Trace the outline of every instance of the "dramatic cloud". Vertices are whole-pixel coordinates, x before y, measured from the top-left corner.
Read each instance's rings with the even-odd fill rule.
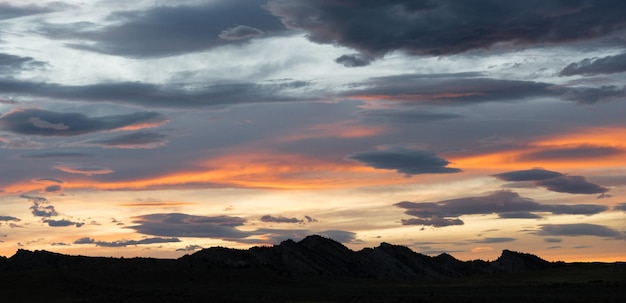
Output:
[[[244,218],[228,216],[198,216],[179,213],[162,213],[158,214],[151,214],[134,217],[132,222],[136,224],[127,228],[133,229],[142,234],[169,237],[189,237],[242,239],[254,234],[253,232],[247,232],[236,229],[236,227],[241,226],[247,221]]]
[[[568,101],[572,101],[581,104],[594,104],[600,102],[616,100],[626,100],[626,87],[619,87],[612,85],[605,85],[600,87],[584,87],[567,89],[561,96],[561,99]]]
[[[350,98],[364,100],[382,100],[421,104],[442,105],[468,105],[485,102],[518,101],[531,98],[560,96],[560,92],[552,88],[551,84],[538,82],[484,78],[480,73],[460,73],[459,74],[403,75],[380,77],[375,77],[363,82],[355,83],[353,88],[344,94]]]
[[[556,172],[537,168],[534,169],[515,171],[493,175],[492,176],[504,181],[533,181],[549,179],[562,176],[563,174]]]
[[[626,72],[626,53],[622,53],[622,54],[600,58],[588,58],[576,63],[572,63],[563,69],[559,74],[561,76],[584,75],[609,74],[614,73]]]
[[[86,115],[78,113],[61,113],[38,109],[23,109],[19,110],[15,110],[0,116],[0,126],[3,130],[18,134],[28,135],[51,136],[75,136],[95,132],[112,130],[146,124],[155,125],[164,123],[168,120],[163,115],[153,112],[140,112],[124,115],[117,115],[97,117],[87,117]]]
[[[62,220],[58,220],[46,219],[42,221],[48,224],[48,226],[53,227],[59,227],[76,226],[77,228],[81,227],[85,224],[80,222],[75,222],[68,220],[64,219]]]
[[[260,218],[261,222],[281,223],[302,223],[305,221],[295,218],[289,218],[281,216],[276,217],[269,215],[265,215]]]
[[[346,159],[360,162],[368,166],[380,169],[396,170],[399,173],[408,175],[425,174],[440,174],[461,172],[461,169],[446,167],[451,163],[431,152],[422,150],[406,148],[399,146],[385,146],[373,151],[359,152],[348,155]]]
[[[534,183],[539,186],[544,187],[549,190],[552,191],[564,193],[581,194],[592,194],[603,193],[609,191],[609,189],[589,182],[582,176],[564,176],[566,175],[555,178],[537,181]]]
[[[611,228],[601,225],[582,223],[577,223],[575,224],[542,224],[540,230],[535,234],[545,236],[595,236],[600,237],[621,239],[624,238],[624,234]]]
[[[608,146],[584,145],[579,145],[579,146],[545,149],[538,151],[524,154],[519,160],[553,160],[551,161],[559,160],[563,161],[576,160],[594,159],[626,153],[626,150],[614,147]],[[514,180],[504,180],[507,181],[516,181]],[[529,179],[532,180],[540,180],[538,179]],[[525,180],[517,180],[521,182]]]
[[[308,82],[287,80],[274,82],[269,84],[239,83],[214,84],[193,89],[185,87],[168,86],[135,82],[103,83],[69,86],[56,84],[32,82],[9,79],[0,79],[0,94],[14,94],[83,102],[102,102],[124,104],[153,108],[158,107],[183,107],[223,106],[250,103],[272,103],[298,100],[302,101],[319,100],[320,96],[315,98],[309,97],[295,96],[285,91],[292,90],[309,86]],[[152,114],[155,120],[158,116],[154,113],[145,113],[117,116],[118,119],[147,118]],[[74,113],[74,118],[85,119],[92,119]],[[63,114],[50,112],[51,115],[60,115],[66,118],[68,114]],[[42,121],[52,122],[41,117]],[[31,128],[33,123],[29,121]],[[57,128],[63,126],[57,124]]]
[[[504,181],[533,181],[534,185],[546,188],[548,190],[556,192],[576,194],[594,194],[607,192],[609,189],[587,181],[583,176],[570,176],[559,173],[538,168],[535,169],[515,171],[493,175],[492,176]],[[576,155],[578,151],[567,150],[562,152]],[[547,156],[551,156],[549,152]]]
[[[139,240],[120,240],[111,242],[101,241],[97,241],[93,239],[88,237],[84,237],[76,240],[72,243],[77,244],[94,244],[100,247],[121,247],[141,245],[155,244],[164,243],[173,243],[182,242],[177,238],[162,238],[158,237],[150,238],[146,238]]]
[[[390,1],[362,1],[354,0],[336,1],[310,0],[295,1],[287,0],[270,0],[267,5],[268,9],[282,20],[288,28],[307,30],[310,40],[319,43],[343,45],[373,56],[381,56],[392,51],[400,50],[410,54],[435,56],[460,53],[470,50],[487,48],[498,43],[509,42],[521,44],[559,43],[597,38],[626,27],[621,12],[626,8],[626,4],[618,0],[597,2],[577,1],[570,2],[554,0],[537,2],[513,2],[474,0],[463,1],[447,0],[419,1],[394,0]]]
[[[262,2],[243,0],[228,0],[195,6],[179,5],[164,5],[154,6],[144,11],[125,11],[115,12],[109,15],[108,19],[116,21],[114,24],[97,29],[85,28],[85,24],[81,23],[59,26],[48,24],[38,30],[52,38],[79,40],[71,43],[71,47],[113,55],[139,58],[168,56],[200,51],[227,44],[232,41],[238,41],[232,37],[250,36],[254,32],[256,37],[261,33],[284,31],[284,27],[277,18],[272,16],[261,7]]]
[[[545,212],[555,214],[570,214],[593,215],[607,210],[607,206],[588,204],[567,205],[561,204],[541,204],[529,198],[525,198],[514,192],[508,191],[498,191],[489,195],[480,197],[472,197],[460,198],[435,202],[411,202],[405,201],[394,204],[394,206],[407,210],[404,213],[417,218],[402,219],[402,225],[428,225],[439,227],[465,224],[458,217],[465,215],[488,214],[497,214],[501,219],[514,218],[541,218],[533,212]]]

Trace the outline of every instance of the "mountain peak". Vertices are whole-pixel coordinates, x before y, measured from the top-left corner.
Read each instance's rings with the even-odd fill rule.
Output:
[[[508,272],[518,272],[531,270],[535,270],[547,268],[551,263],[545,260],[544,260],[533,254],[517,252],[506,249],[502,251],[501,255],[498,259],[493,262],[494,266],[495,266],[501,270]]]

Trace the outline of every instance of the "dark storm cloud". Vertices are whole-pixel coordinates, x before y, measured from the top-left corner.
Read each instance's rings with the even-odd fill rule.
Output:
[[[81,227],[85,224],[83,223],[70,221],[65,219],[59,220],[46,219],[42,221],[48,224],[48,226],[53,227],[59,227],[76,226],[77,228]]]
[[[0,117],[0,126],[3,130],[17,134],[28,135],[51,136],[73,136],[102,131],[112,130],[147,123],[152,123],[159,124],[168,121],[162,114],[154,112],[139,112],[123,115],[115,115],[96,117],[89,117],[80,113],[63,113],[55,112],[39,109],[20,109],[8,112]]]
[[[47,13],[53,11],[52,7],[45,7],[32,5],[24,6],[15,6],[8,3],[0,3],[0,20],[4,20],[26,16]]]
[[[316,0],[270,0],[266,6],[274,15],[279,16],[287,27],[306,31],[310,40],[318,43],[343,45],[372,56],[379,56],[397,50],[416,55],[443,55],[460,53],[470,50],[487,48],[497,43],[510,42],[525,45],[548,43],[559,43],[597,38],[609,34],[626,27],[623,14],[626,9],[626,3],[620,0],[606,1],[580,1],[540,0],[518,1],[480,0],[457,1],[453,0],[426,0],[414,1],[404,0],[376,1],[346,0],[338,1]]]
[[[98,145],[107,148],[139,149],[149,149],[159,147],[165,145],[167,136],[163,134],[155,132],[136,132],[134,133],[126,134],[104,139],[91,140],[85,141],[85,144],[90,145]]]
[[[283,93],[287,90],[292,90],[307,87],[311,83],[300,81],[285,81],[266,84],[240,83],[218,84],[191,89],[134,82],[103,83],[78,86],[68,86],[56,84],[32,82],[9,79],[0,79],[0,94],[16,94],[46,98],[85,102],[103,102],[148,107],[187,107],[220,106],[251,103],[281,102],[299,100],[317,100],[310,97],[294,97]]]
[[[492,176],[504,181],[534,181],[554,178],[564,175],[557,172],[536,168],[535,169],[515,171],[498,174]]]
[[[575,160],[594,159],[626,153],[626,150],[620,149],[615,147],[607,146],[585,145],[580,145],[580,146],[560,148],[551,148],[525,154],[519,159],[524,160]],[[505,180],[508,181],[515,181],[513,180]]]
[[[626,202],[622,203],[620,203],[615,206],[614,206],[613,210],[618,211],[622,211],[626,212]]]
[[[162,238],[158,237],[150,238],[146,238],[139,240],[121,240],[109,242],[105,241],[97,241],[94,239],[88,237],[84,237],[76,240],[72,243],[77,244],[94,244],[100,247],[122,247],[131,246],[152,244],[165,243],[173,243],[182,242],[177,238]]]
[[[624,238],[624,234],[608,227],[602,225],[583,223],[577,223],[575,224],[542,224],[539,231],[535,233],[542,236],[595,236],[600,237],[621,239]]]
[[[572,101],[581,104],[594,104],[600,102],[610,101],[615,100],[626,100],[626,91],[625,87],[619,87],[612,85],[596,87],[583,87],[567,89],[561,96],[561,99],[567,101]]]
[[[20,219],[12,216],[0,216],[0,221],[17,221],[17,222],[21,221]]]
[[[198,216],[179,213],[163,213],[161,214],[151,214],[134,217],[133,221],[136,225],[127,227],[143,234],[168,237],[181,237],[222,238],[241,239],[247,237],[255,233],[238,230],[236,227],[241,226],[247,221],[244,218],[227,216]]]
[[[409,108],[391,108],[389,109],[372,109],[359,111],[358,114],[363,117],[364,120],[374,122],[397,123],[422,123],[445,120],[462,118],[462,115],[451,113],[441,113],[425,111],[421,109]]]
[[[548,190],[556,192],[576,194],[595,194],[608,192],[609,189],[587,181],[585,177],[579,176],[571,176],[538,168],[534,169],[515,171],[493,175],[492,176],[501,180],[517,182],[522,181],[533,181],[534,185],[546,188]],[[564,152],[576,154],[578,152],[569,150]]]
[[[289,218],[281,216],[276,217],[269,215],[265,215],[260,218],[261,222],[278,223],[302,223],[305,221],[295,218]]]
[[[615,73],[626,72],[626,53],[600,58],[588,58],[576,63],[572,63],[563,69],[559,74],[561,76],[584,75],[608,74]]]
[[[386,146],[373,151],[359,152],[348,155],[346,159],[360,162],[368,166],[379,169],[395,170],[399,173],[408,175],[425,174],[441,174],[462,172],[457,168],[446,167],[451,163],[429,151],[414,149],[398,146]]]
[[[564,193],[581,194],[592,194],[603,193],[609,191],[609,189],[589,182],[584,177],[580,176],[564,176],[566,175],[555,178],[537,181],[534,183],[539,186],[544,187],[549,190],[552,191]]]
[[[465,224],[458,217],[465,215],[490,214],[497,214],[501,219],[512,218],[542,218],[533,212],[546,212],[554,214],[572,214],[593,215],[607,210],[607,206],[590,204],[567,205],[561,204],[541,204],[529,198],[525,198],[514,192],[508,191],[498,191],[486,196],[460,198],[435,202],[411,202],[405,201],[394,204],[394,206],[407,210],[404,213],[417,218],[402,219],[402,225],[428,225],[439,227]]]
[[[539,82],[485,78],[476,73],[463,73],[459,74],[415,75],[403,75],[380,77],[375,77],[359,83],[354,83],[350,91],[343,93],[347,97],[357,99],[378,99],[403,102],[415,102],[419,104],[448,105],[467,105],[486,102],[518,101],[531,98],[559,96],[561,93],[554,89],[551,84]]]
[[[40,28],[40,32],[53,38],[68,39],[80,39],[81,43],[72,42],[69,46],[80,49],[114,55],[138,58],[169,56],[205,50],[237,41],[234,37],[247,37],[258,36],[261,32],[272,33],[286,30],[279,20],[261,7],[262,1],[238,0],[229,0],[194,6],[180,5],[168,6],[164,5],[152,7],[144,11],[125,11],[115,12],[109,15],[108,20],[113,24],[97,29],[85,29],[84,24],[78,23],[71,25],[56,26],[48,24]]]
[[[24,154],[19,155],[21,158],[30,159],[38,159],[59,158],[81,158],[90,157],[94,155],[87,153],[76,152],[64,151],[42,151],[40,152],[36,152]]]

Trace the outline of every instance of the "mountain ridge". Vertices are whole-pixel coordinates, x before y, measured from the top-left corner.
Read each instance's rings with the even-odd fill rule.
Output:
[[[113,271],[123,268],[144,272],[193,268],[199,270],[250,268],[263,269],[282,275],[313,275],[347,277],[383,280],[416,280],[435,281],[497,273],[515,273],[549,268],[559,265],[531,254],[506,250],[494,261],[473,260],[469,261],[461,261],[446,253],[432,257],[415,252],[407,247],[383,242],[379,246],[355,251],[332,239],[317,235],[310,235],[299,241],[286,240],[275,246],[256,246],[245,250],[222,247],[211,247],[174,259],[140,258],[119,258],[72,256],[46,251],[31,251],[20,249],[11,257],[0,258],[0,271],[20,271],[42,269],[65,271],[98,270]]]

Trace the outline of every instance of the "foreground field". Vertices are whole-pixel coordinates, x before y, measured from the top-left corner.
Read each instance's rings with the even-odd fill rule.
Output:
[[[50,269],[0,273],[0,287],[3,302],[537,302],[623,302],[626,297],[626,263],[571,263],[548,269],[521,273],[483,275],[474,277],[435,282],[415,281],[385,281],[312,275],[294,276],[274,272],[269,270],[248,268],[199,270],[195,269],[185,272],[167,268],[167,264],[163,264],[158,271],[149,271],[142,273],[131,268],[98,272],[64,272]]]

